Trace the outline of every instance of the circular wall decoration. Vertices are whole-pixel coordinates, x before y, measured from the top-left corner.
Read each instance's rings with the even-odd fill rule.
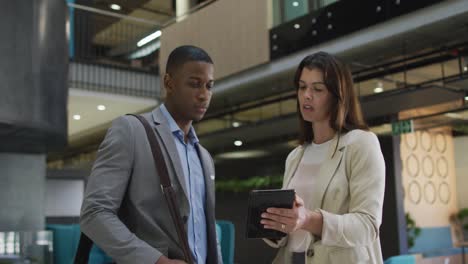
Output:
[[[428,181],[424,186],[424,197],[427,203],[431,204],[435,204],[434,203],[437,197],[436,187],[432,181]]]
[[[432,177],[434,173],[434,162],[431,156],[427,155],[423,158],[422,163],[422,170],[424,175],[429,178],[433,178]]]
[[[441,182],[443,183],[440,183],[438,192],[440,201],[445,204],[447,204],[449,203],[451,194],[449,186],[446,182]]]
[[[447,159],[443,156],[442,156],[438,158],[436,164],[437,172],[440,177],[445,178],[448,176],[448,163]]]
[[[439,153],[443,153],[446,151],[447,145],[446,137],[445,137],[444,133],[440,132],[438,132],[435,137],[435,143],[436,149]]]
[[[417,133],[409,133],[405,135],[404,140],[405,144],[408,149],[415,150],[417,148],[418,142],[418,138],[416,134]]]
[[[420,135],[421,139],[420,137],[421,146],[425,151],[430,152],[432,148],[433,143],[432,140],[432,135],[427,131],[423,131]]]
[[[409,176],[413,177],[417,177],[419,173],[420,168],[419,166],[419,162],[415,154],[410,154],[406,159],[405,163],[406,165],[406,169]]]
[[[413,180],[408,186],[407,190],[408,200],[415,204],[419,204],[421,200],[422,195],[421,190],[419,183]]]

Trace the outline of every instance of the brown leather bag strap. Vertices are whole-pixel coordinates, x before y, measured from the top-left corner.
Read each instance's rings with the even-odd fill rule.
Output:
[[[78,245],[77,252],[76,252],[74,260],[74,264],[87,264],[88,262],[90,253],[93,245],[93,241],[83,233],[81,231]]]
[[[168,172],[167,165],[163,157],[161,148],[159,144],[153,129],[145,118],[139,115],[128,114],[135,117],[143,124],[145,129],[147,136],[152,152],[155,166],[160,177],[161,187],[163,191],[165,197],[174,223],[175,223],[180,243],[182,244],[183,254],[184,252],[185,261],[190,264],[194,263],[187,239],[187,234],[185,230],[179,210],[177,208],[176,196],[170,180]]]

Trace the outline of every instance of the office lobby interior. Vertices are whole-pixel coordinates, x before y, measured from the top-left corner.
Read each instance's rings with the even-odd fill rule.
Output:
[[[0,263],[73,263],[80,234],[79,219],[86,183],[101,143],[113,120],[123,115],[149,112],[163,103],[165,94],[163,80],[168,54],[179,45],[194,45],[205,49],[214,60],[215,78],[210,107],[202,120],[193,124],[200,142],[213,156],[216,174],[216,222],[224,264],[272,263],[277,251],[262,240],[246,238],[247,204],[251,190],[281,188],[286,157],[298,144],[297,94],[294,85],[294,73],[300,61],[307,55],[322,51],[332,54],[349,65],[365,121],[378,138],[385,162],[385,193],[380,238],[383,260],[387,264],[467,263],[468,259],[468,15],[468,0],[98,0],[17,0],[4,2],[1,9],[0,82],[0,198],[3,202],[0,211]],[[89,263],[114,263],[104,251],[94,245]]]

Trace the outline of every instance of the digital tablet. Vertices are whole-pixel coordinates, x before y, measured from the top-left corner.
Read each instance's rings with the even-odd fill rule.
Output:
[[[291,189],[272,189],[268,190],[252,190],[250,193],[248,203],[248,208],[246,226],[246,238],[263,238],[278,239],[283,237],[287,234],[279,231],[268,229],[264,229],[262,224],[260,223],[261,219],[261,214],[266,211],[266,209],[271,207],[282,208],[292,208],[295,197],[295,191]]]

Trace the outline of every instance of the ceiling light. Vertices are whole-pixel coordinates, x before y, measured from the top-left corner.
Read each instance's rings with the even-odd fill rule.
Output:
[[[376,88],[374,88],[374,93],[380,93],[384,91],[383,87],[383,83],[380,81],[378,81],[377,84]]]
[[[81,118],[81,116],[77,114],[75,114],[74,116],[73,114],[73,119],[76,120],[80,120]]]
[[[235,140],[237,141],[234,141],[234,145],[238,147],[242,146],[243,142],[239,140]]]
[[[374,89],[374,93],[379,93],[383,92],[383,88],[379,87],[377,87]]]
[[[106,107],[103,105],[98,105],[97,108],[98,110],[102,111],[106,110]]]
[[[388,123],[380,125],[371,127],[370,126],[370,130],[376,134],[379,135],[391,134],[392,132],[392,128],[391,124]]]
[[[286,143],[286,147],[287,146],[290,148],[294,148],[298,146],[299,145],[300,145],[299,141],[296,139],[292,139],[294,140],[290,140]]]
[[[299,6],[299,3],[296,1],[295,1],[291,4],[295,7]]]
[[[267,156],[269,153],[265,151],[261,150],[249,150],[247,151],[240,151],[228,152],[216,155],[215,160],[218,159],[234,159],[253,158],[257,158]]]
[[[300,25],[298,24],[294,24],[294,28],[297,29],[301,28],[300,27]]]
[[[239,127],[240,125],[240,123],[236,121],[234,122],[232,122],[232,126],[235,127]]]
[[[111,3],[110,8],[117,11],[121,10],[121,6],[117,4],[112,4]]]
[[[464,66],[463,70],[466,71],[468,71],[468,66]]]
[[[468,96],[465,96],[464,100],[465,98],[465,101],[468,101]]]
[[[460,119],[463,117],[458,113],[453,113],[449,112],[451,113],[445,113],[444,115],[451,118],[456,119]]]
[[[157,31],[145,37],[139,41],[138,40],[137,46],[140,47],[156,39],[161,36],[162,32],[159,30],[157,30]]]
[[[127,57],[130,59],[136,59],[144,57],[152,53],[160,48],[161,44],[162,43],[158,40],[154,42],[138,49],[132,53]]]

